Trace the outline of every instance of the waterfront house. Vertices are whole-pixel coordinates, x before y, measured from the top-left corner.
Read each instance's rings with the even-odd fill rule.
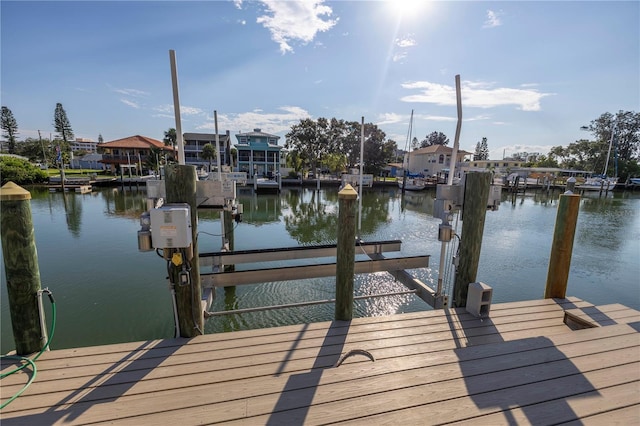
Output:
[[[258,128],[251,132],[235,134],[238,142],[235,146],[238,152],[238,165],[237,170],[241,172],[246,172],[249,178],[274,175],[279,174],[285,159],[285,152],[282,151],[283,147],[278,145],[279,136],[263,132]]]
[[[408,164],[407,171],[411,173],[421,173],[427,176],[437,176],[447,174],[451,165],[451,157],[453,149],[443,145],[435,144],[427,147],[414,150],[409,153],[405,154],[405,160],[404,164]],[[457,150],[456,163],[462,163],[465,158],[474,154],[461,150]],[[460,165],[456,164],[456,170]]]
[[[172,154],[174,148],[166,145],[161,141],[141,135],[137,135],[99,144],[103,153],[101,162],[105,165],[106,169],[115,174],[122,170],[127,170],[134,174],[144,174],[147,168],[145,163],[154,148],[161,150],[163,156]]]
[[[213,133],[183,133],[185,160],[185,164],[189,165],[193,165],[199,168],[208,169],[209,161],[202,158],[203,147],[209,143],[215,147],[216,145],[216,135]],[[218,134],[219,146],[215,149],[220,157],[221,165],[230,165],[230,133],[228,130],[225,134]],[[212,164],[216,164],[215,159]]]

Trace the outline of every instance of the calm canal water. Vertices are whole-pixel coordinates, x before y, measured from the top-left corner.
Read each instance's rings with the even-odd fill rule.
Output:
[[[141,253],[137,248],[138,217],[146,207],[144,190],[121,190],[110,188],[87,194],[50,193],[41,189],[32,189],[32,209],[42,284],[53,292],[59,314],[52,348],[63,348],[173,337],[172,306],[164,261],[153,252]],[[582,197],[567,293],[595,304],[621,303],[640,310],[640,193],[623,192],[603,198]],[[534,192],[514,197],[505,193],[499,211],[487,213],[478,279],[493,287],[493,303],[541,298],[544,291],[559,192],[548,195]],[[280,195],[240,194],[240,202],[244,204],[244,220],[235,229],[235,250],[335,243],[337,219],[337,189],[285,189]],[[364,191],[361,238],[365,241],[399,239],[403,241],[402,252],[388,256],[431,254],[430,267],[412,272],[434,288],[437,280],[441,244],[437,240],[438,220],[432,217],[434,191],[407,193],[403,199],[398,190],[391,188]],[[212,311],[334,298],[335,278],[319,278],[238,287],[234,290],[218,289]],[[328,320],[333,319],[333,304],[210,318],[206,322],[206,333]],[[432,309],[412,294],[356,301],[356,313],[359,317]],[[221,245],[219,213],[203,210],[199,215],[199,236],[200,252],[218,251]],[[384,273],[355,276],[356,295],[401,291],[405,288]],[[14,349],[7,297],[4,264],[2,268],[1,309],[1,353]],[[281,266],[284,262],[269,262],[260,267]],[[310,262],[323,262],[327,259],[314,259]]]

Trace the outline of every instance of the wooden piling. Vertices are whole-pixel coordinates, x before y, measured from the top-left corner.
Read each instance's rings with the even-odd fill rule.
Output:
[[[191,258],[187,259],[189,266],[189,285],[180,285],[180,279],[179,274],[183,268],[170,263],[169,272],[170,279],[174,286],[176,294],[176,300],[181,337],[193,337],[204,333],[204,316],[201,304],[201,285],[198,259],[197,226],[198,219],[197,212],[196,189],[197,174],[195,166],[187,165],[171,165],[166,167],[166,203],[185,203],[189,204],[191,212],[192,242],[192,250],[189,254]],[[178,249],[170,249],[172,255]]]
[[[581,196],[574,194],[561,194],[559,201],[552,245],[545,291],[545,298],[565,298],[566,292],[572,254],[572,250]]]
[[[476,282],[480,254],[491,179],[491,173],[485,172],[468,172],[466,178],[464,197],[464,204],[462,214],[462,230],[459,251],[459,265],[456,275],[453,293],[453,307],[465,307],[466,303],[469,283]]]
[[[0,190],[0,231],[7,286],[10,313],[17,355],[27,355],[41,350],[45,344],[42,334],[37,298],[37,293],[41,290],[41,285],[36,246],[30,205],[31,193],[12,182],[8,182]]]
[[[358,194],[351,185],[347,184],[338,194],[339,202],[339,213],[337,230],[336,267],[336,287],[335,320],[352,320],[353,314],[354,286],[355,245],[356,225],[356,202]]]
[[[235,241],[234,235],[235,223],[232,214],[232,212],[228,210],[224,210],[222,214],[223,216],[224,230],[223,228],[224,236],[225,240],[228,245],[228,250],[232,252],[234,251]],[[235,265],[224,265],[224,272],[231,272],[235,271]]]

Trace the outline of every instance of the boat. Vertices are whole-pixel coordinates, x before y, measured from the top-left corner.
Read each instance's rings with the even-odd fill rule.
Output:
[[[637,177],[633,178],[629,178],[629,183],[632,185],[640,185],[640,177]]]
[[[401,190],[418,191],[424,190],[426,187],[426,181],[424,175],[421,173],[413,174],[409,171],[407,169],[410,163],[410,156],[411,154],[409,145],[411,140],[412,133],[413,113],[412,109],[410,120],[409,128],[405,145],[405,150],[408,150],[408,154],[406,157],[406,165],[403,161],[403,177],[397,179],[398,186]]]
[[[585,179],[584,183],[576,186],[576,189],[583,191],[608,191],[613,190],[617,183],[618,179],[617,177],[608,177],[605,175],[594,175]]]
[[[614,139],[617,123],[614,123],[612,130],[603,173],[602,175],[594,175],[586,178],[584,184],[576,185],[576,189],[582,191],[609,191],[614,189],[618,180],[618,176],[610,177],[607,176],[608,165]],[[617,161],[615,174],[617,175]]]
[[[410,191],[420,191],[426,189],[426,182],[424,176],[420,174],[415,175],[408,172],[403,179],[397,181],[400,189],[402,189]]]

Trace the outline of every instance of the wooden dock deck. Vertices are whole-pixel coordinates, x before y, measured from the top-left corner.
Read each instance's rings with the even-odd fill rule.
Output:
[[[2,425],[80,424],[185,425],[222,423],[251,425],[342,424],[394,424],[411,425],[458,423],[487,424],[640,424],[640,312],[617,304],[597,307],[575,298],[493,304],[489,318],[474,318],[462,308],[320,323],[207,335],[189,339],[171,339],[51,351],[43,354],[37,362],[37,378],[27,391],[1,412]],[[3,403],[26,383],[30,373],[17,373],[2,380]],[[572,318],[581,318],[578,331],[563,323],[567,309]],[[375,361],[356,351],[335,368],[341,356],[353,350],[367,351]]]

